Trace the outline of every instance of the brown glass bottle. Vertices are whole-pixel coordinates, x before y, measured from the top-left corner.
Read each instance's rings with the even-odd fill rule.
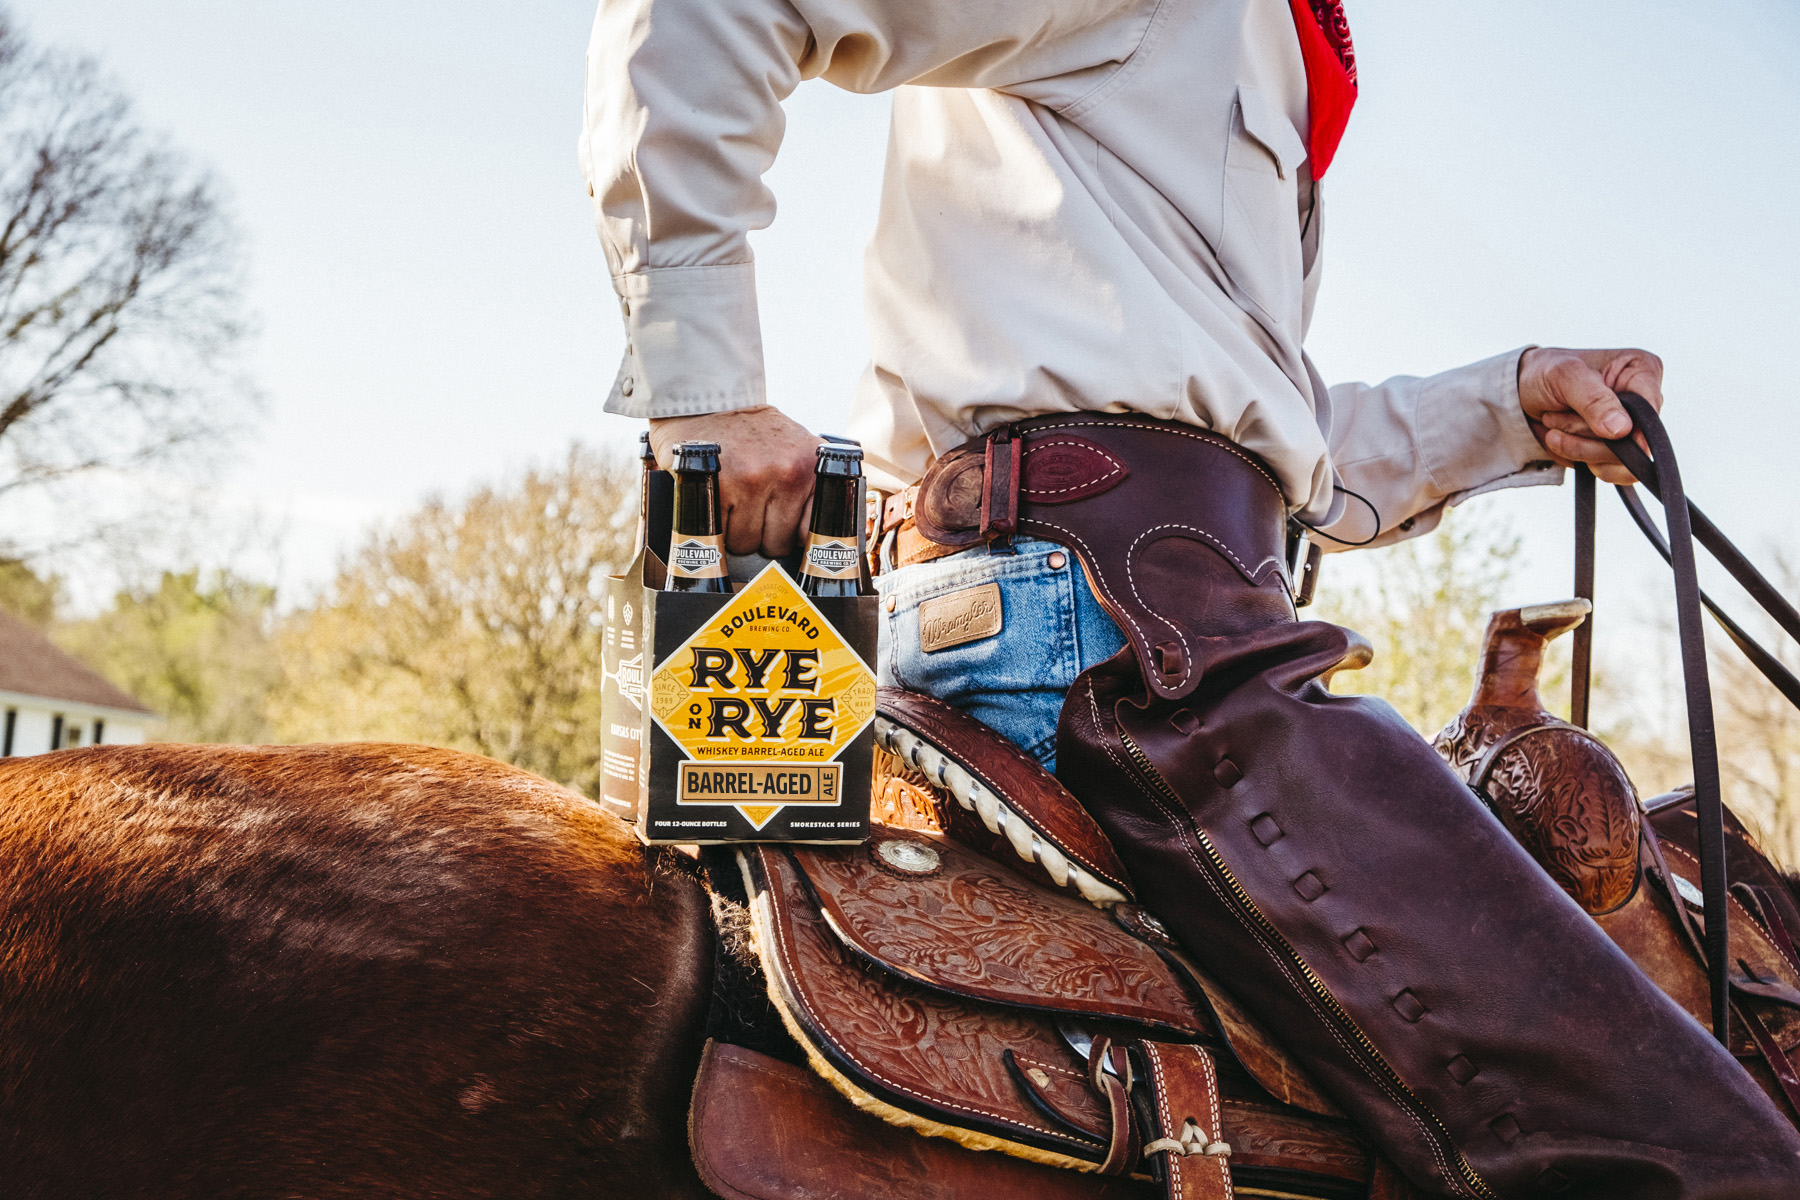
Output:
[[[867,563],[863,550],[864,513],[862,467],[863,452],[859,447],[828,442],[818,446],[815,484],[809,532],[802,557],[801,588],[805,594],[822,597],[856,596],[871,592]]]
[[[640,487],[640,507],[637,542],[639,547],[649,547],[651,478],[658,468],[647,430],[640,433],[639,452],[641,466]]]
[[[719,445],[706,442],[686,442],[676,445],[672,470],[675,477],[672,536],[668,547],[667,574],[663,591],[730,593],[718,490]]]

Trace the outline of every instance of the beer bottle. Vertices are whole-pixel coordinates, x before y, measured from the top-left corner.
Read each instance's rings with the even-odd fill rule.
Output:
[[[801,588],[805,594],[823,597],[857,596],[870,591],[867,565],[863,551],[864,510],[862,488],[862,450],[857,446],[827,442],[818,446],[815,485],[809,529],[801,571]]]
[[[649,547],[651,478],[658,467],[650,441],[648,430],[640,433],[639,446],[641,468],[640,487],[640,507],[638,527],[637,546]]]
[[[707,442],[683,442],[675,446],[673,472],[675,476],[673,530],[669,547],[665,591],[730,593],[718,490],[719,445]]]

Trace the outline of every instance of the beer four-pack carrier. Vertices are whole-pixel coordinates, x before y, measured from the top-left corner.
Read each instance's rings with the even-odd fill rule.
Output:
[[[630,821],[645,843],[700,844],[756,841],[858,843],[868,837],[875,705],[876,596],[807,596],[788,565],[758,558],[726,558],[717,542],[673,536],[675,479],[669,471],[645,470],[639,553],[625,573],[606,580],[601,801]],[[725,568],[731,592],[664,591],[671,570],[703,570]],[[827,563],[843,556],[835,544],[816,556]]]

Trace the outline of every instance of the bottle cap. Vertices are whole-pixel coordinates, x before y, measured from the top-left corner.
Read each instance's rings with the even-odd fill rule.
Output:
[[[716,442],[680,442],[674,449],[673,471],[688,471],[717,472],[720,468],[720,447]]]
[[[818,474],[851,477],[860,477],[862,473],[863,452],[860,446],[826,442],[817,447],[817,463],[816,470]]]

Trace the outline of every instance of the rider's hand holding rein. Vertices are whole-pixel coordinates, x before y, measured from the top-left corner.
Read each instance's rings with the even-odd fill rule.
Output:
[[[818,444],[822,440],[774,407],[761,405],[724,412],[650,420],[650,438],[658,463],[668,468],[676,443],[692,440],[714,441],[721,445],[720,495],[727,551],[736,554],[758,553],[774,558],[796,549],[809,519]]]
[[[1598,349],[1576,350],[1538,347],[1527,350],[1519,360],[1518,389],[1522,408],[1538,440],[1560,465],[1586,462],[1603,482],[1618,484],[1635,482],[1607,445],[1595,437],[1619,438],[1631,430],[1631,420],[1616,396],[1621,391],[1635,392],[1660,411],[1664,403],[1661,391],[1663,364],[1657,356],[1640,349]]]

